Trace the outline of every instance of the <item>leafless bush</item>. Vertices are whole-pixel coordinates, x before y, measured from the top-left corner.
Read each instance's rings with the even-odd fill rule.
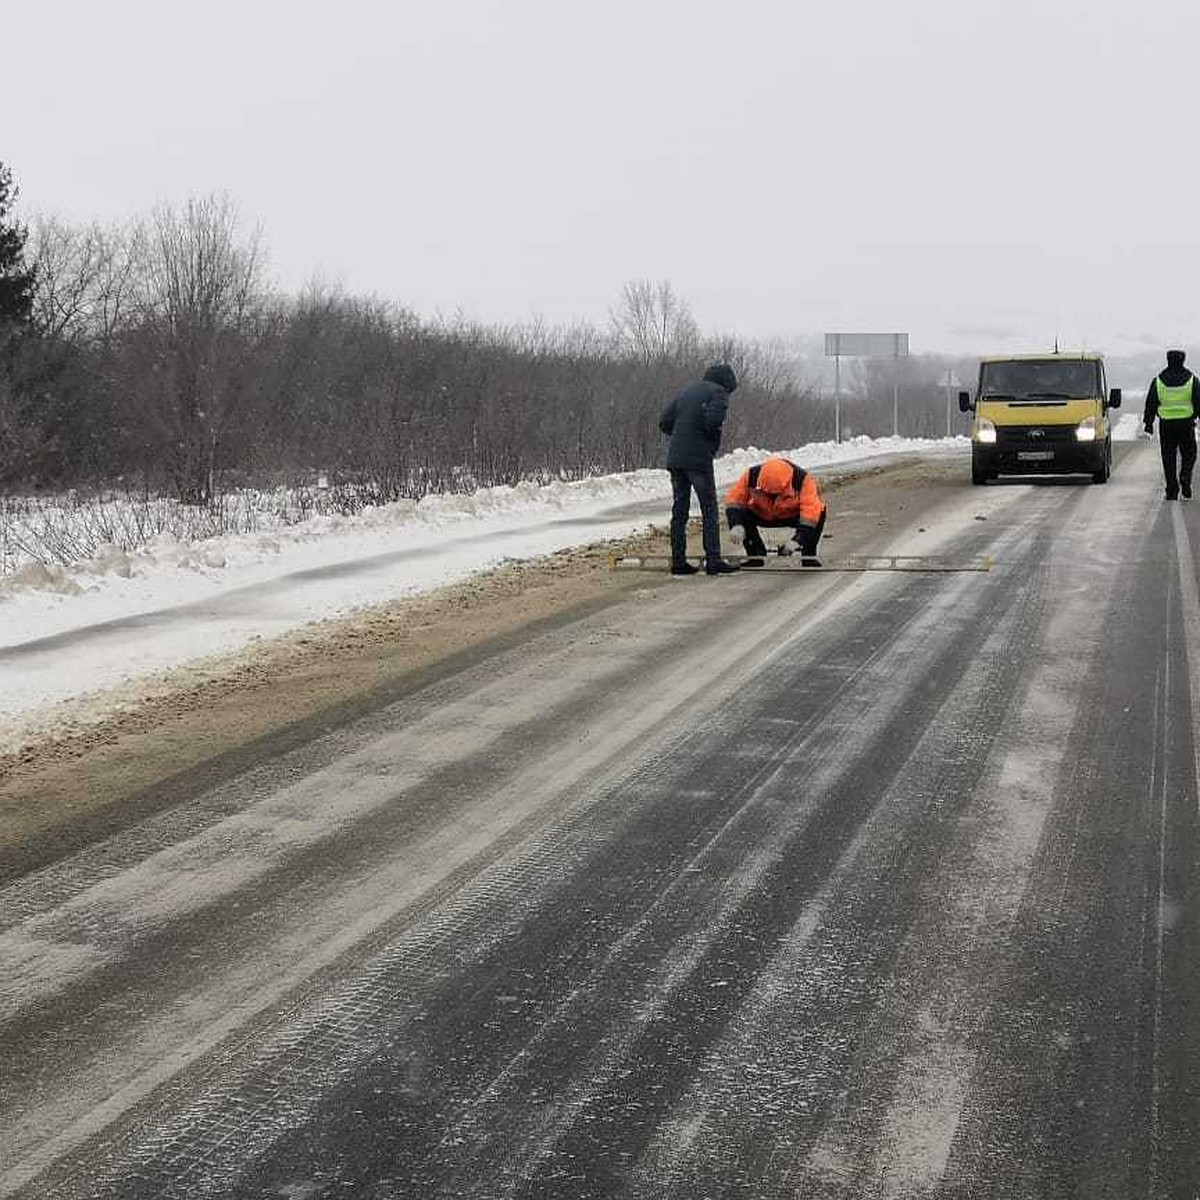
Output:
[[[726,444],[796,444],[824,418],[810,391],[763,349],[728,338],[703,340],[686,304],[666,281],[627,283],[604,330],[584,323],[561,329],[545,325],[484,326],[460,316],[426,322],[402,307],[313,285],[295,298],[274,294],[264,285],[259,234],[244,235],[230,201],[211,196],[120,229],[70,228],[51,220],[35,226],[43,357],[24,382],[0,396],[0,488],[106,487],[119,478],[136,480],[149,495],[168,495],[199,510],[196,522],[224,530],[227,517],[205,515],[251,484],[329,477],[330,487],[298,501],[306,512],[329,503],[347,511],[396,499],[530,480],[568,479],[659,464],[665,449],[656,421],[665,400],[716,359],[733,362],[743,381],[730,412]]]

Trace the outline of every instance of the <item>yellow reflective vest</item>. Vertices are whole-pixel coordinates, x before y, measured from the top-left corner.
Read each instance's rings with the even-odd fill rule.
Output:
[[[1158,406],[1157,416],[1160,420],[1189,419],[1195,415],[1193,396],[1196,381],[1194,376],[1181,385],[1172,387],[1165,384],[1161,378],[1156,379]]]

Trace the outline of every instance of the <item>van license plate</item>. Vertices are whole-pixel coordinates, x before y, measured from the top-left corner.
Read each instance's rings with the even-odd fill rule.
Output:
[[[1020,451],[1017,455],[1018,460],[1025,461],[1048,461],[1053,459],[1055,453],[1051,450],[1039,450],[1037,451]]]

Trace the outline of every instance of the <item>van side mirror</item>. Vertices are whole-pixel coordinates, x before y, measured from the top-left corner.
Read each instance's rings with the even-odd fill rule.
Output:
[[[971,396],[969,391],[960,391],[958,394],[958,400],[960,411],[965,413],[973,410],[974,406],[971,401]]]
[[[1121,388],[1111,388],[1109,398],[1109,406],[1113,408],[1120,407],[1122,396]]]

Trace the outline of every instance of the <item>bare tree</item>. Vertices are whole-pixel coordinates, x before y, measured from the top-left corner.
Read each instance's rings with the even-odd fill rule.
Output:
[[[36,266],[35,327],[45,336],[32,338],[0,390],[0,483],[94,483],[141,475],[146,486],[197,504],[212,500],[218,482],[316,478],[319,473],[355,504],[496,484],[579,476],[655,465],[664,453],[656,418],[664,401],[715,360],[733,363],[741,382],[727,425],[726,445],[796,446],[831,422],[820,401],[778,349],[725,336],[702,340],[687,306],[667,282],[625,284],[607,327],[483,326],[462,316],[428,322],[393,304],[313,287],[295,299],[273,296],[264,287],[258,232],[245,237],[227,198],[194,199],[181,212],[161,208],[135,227],[72,229],[52,220],[38,224],[31,245]]]
[[[265,297],[259,232],[241,238],[237,215],[228,197],[192,198],[181,213],[164,206],[156,210],[138,240],[140,255],[137,276],[137,338],[148,373],[131,381],[142,402],[143,414],[159,440],[179,499],[189,503],[204,503],[212,497],[218,455],[231,423],[250,393],[246,371]]]
[[[31,259],[36,273],[32,314],[41,333],[76,343],[109,343],[125,314],[132,295],[136,263],[141,255],[138,231],[120,227],[108,228],[97,223],[73,228],[53,217],[35,219],[31,233]]]
[[[85,323],[98,272],[95,227],[80,229],[68,226],[54,218],[36,218],[33,223],[30,242],[30,256],[36,270],[36,281],[33,296],[33,317],[40,331],[53,337],[69,337]]]
[[[622,351],[632,354],[647,364],[669,360],[679,360],[694,356],[699,344],[699,330],[686,302],[676,294],[671,284],[664,280],[656,284],[648,280],[626,282],[618,302],[610,312],[610,323],[615,340]]]

